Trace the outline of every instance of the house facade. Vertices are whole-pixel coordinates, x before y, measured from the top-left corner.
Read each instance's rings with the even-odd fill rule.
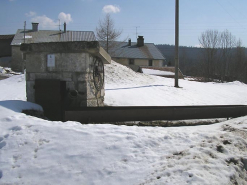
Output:
[[[67,31],[66,28],[66,22],[64,25],[64,30],[62,31],[50,30],[39,30],[38,28],[38,24],[40,23],[32,23],[32,29],[22,30],[24,29],[18,29],[11,43],[12,57],[11,66],[12,70],[20,72],[23,72],[25,68],[26,55],[21,51],[20,50],[20,45],[23,43],[39,43],[56,42],[60,42],[81,41],[96,41],[96,38],[93,31]]]
[[[158,49],[153,43],[144,43],[144,39],[143,36],[138,36],[137,42],[131,42],[130,38],[128,42],[119,42],[117,43],[115,49],[114,47],[114,51],[111,51],[110,54],[113,60],[123,65],[129,66],[133,65],[142,66],[146,66],[161,67],[165,65],[165,58]]]
[[[14,35],[0,35],[0,66],[5,67],[10,67],[11,55],[11,45],[10,45],[14,37]]]

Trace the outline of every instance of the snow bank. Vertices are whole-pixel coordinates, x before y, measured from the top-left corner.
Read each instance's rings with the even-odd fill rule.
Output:
[[[5,100],[21,100],[26,101],[26,86],[25,75],[21,74],[23,75],[15,75],[11,77],[4,80],[0,80],[0,88],[1,86],[0,93],[0,101]]]
[[[30,102],[26,102],[26,85],[25,76],[23,75],[15,75],[11,77],[4,80],[0,80],[0,88],[1,86],[0,95],[0,106],[4,107],[16,112],[22,112],[22,110],[31,109],[38,110],[42,111],[43,110],[41,106]]]
[[[170,76],[174,76],[175,74],[175,73],[168,71],[163,71],[159,70],[149,69],[142,68],[142,70],[144,74],[155,75],[161,75]]]
[[[245,105],[247,104],[247,98],[246,94],[247,90],[247,85],[239,82],[221,83],[215,83],[211,82],[205,83],[179,79],[179,86],[182,88],[174,88],[174,79],[160,77],[137,73],[128,68],[113,61],[112,64],[105,65],[105,87],[106,91],[105,100],[105,104],[115,106],[121,105],[126,106],[168,106],[191,105],[232,105],[236,104]]]
[[[134,127],[107,125],[84,125],[74,122],[54,122],[46,121],[19,113],[6,115],[0,114],[0,175],[0,184],[53,184],[70,185],[77,184],[114,185],[118,184],[123,185],[130,184],[172,184],[176,185],[185,184],[229,184],[231,181],[244,184],[247,177],[244,165],[247,161],[246,148],[247,143],[246,140],[247,117],[240,118],[214,125],[208,126],[184,127],[173,128],[143,127]],[[6,112],[0,106],[0,112]]]

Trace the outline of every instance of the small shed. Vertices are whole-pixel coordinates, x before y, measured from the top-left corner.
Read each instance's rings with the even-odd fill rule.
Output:
[[[79,41],[75,42],[54,42],[22,44],[20,49],[26,56],[26,87],[27,101],[33,102],[42,105],[46,116],[53,120],[62,120],[62,112],[66,109],[75,109],[83,107],[93,107],[104,106],[104,97],[105,93],[104,86],[104,64],[111,63],[111,57],[106,53],[104,49],[100,47],[97,41],[88,42],[86,41]]]

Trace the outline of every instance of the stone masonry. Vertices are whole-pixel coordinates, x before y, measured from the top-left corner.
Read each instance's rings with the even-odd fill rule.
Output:
[[[97,41],[88,42],[84,41],[77,42],[57,42],[43,43],[21,44],[21,51],[26,53],[26,83],[27,101],[34,102],[35,104],[35,79],[56,79],[66,82],[66,88],[69,93],[74,90],[78,92],[80,99],[77,103],[81,107],[91,107],[104,106],[104,97],[105,93],[104,84],[99,91],[95,86],[93,75],[94,63],[96,58],[103,61],[104,64],[110,63],[111,57],[106,53],[104,49],[100,47]],[[47,61],[47,55],[53,55],[55,58],[55,62],[53,65],[49,65]]]

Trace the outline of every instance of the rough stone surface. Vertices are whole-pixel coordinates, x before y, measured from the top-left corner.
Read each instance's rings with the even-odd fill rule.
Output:
[[[26,56],[26,72],[41,73],[47,72],[46,71],[46,59],[47,53],[28,53]]]
[[[94,43],[77,43],[79,44],[71,43],[67,43],[67,47],[65,43],[42,43],[38,44],[24,44],[21,49],[26,52],[27,60],[26,59],[27,68],[26,66],[27,94],[27,100],[35,103],[35,89],[33,88],[36,79],[58,79],[66,82],[67,100],[70,91],[75,90],[78,92],[78,98],[72,100],[68,100],[71,106],[91,107],[100,106],[104,106],[104,85],[100,91],[95,88],[93,76],[94,62],[94,58],[98,57],[99,53],[91,54],[94,52],[99,51],[98,45]],[[47,54],[51,54],[55,56],[55,66],[51,67],[48,67],[47,60]],[[79,48],[85,46],[90,48],[79,50]],[[73,44],[76,48],[72,49]]]
[[[75,42],[71,41],[72,42],[49,42],[43,43],[21,44],[21,51],[32,52],[47,52],[52,51],[58,53],[62,53],[67,52],[72,53],[79,52],[79,53],[86,50],[88,52],[92,51],[90,52],[98,51],[100,47],[99,44],[99,42],[95,41],[88,42],[86,41],[79,41]]]
[[[20,50],[20,46],[12,46],[12,55],[11,64],[11,68],[13,71],[22,72],[23,72],[24,66],[24,61],[22,59],[22,52]]]
[[[27,101],[35,103],[35,95],[34,97],[35,92],[34,85],[35,85],[35,81],[26,81],[26,87]]]

